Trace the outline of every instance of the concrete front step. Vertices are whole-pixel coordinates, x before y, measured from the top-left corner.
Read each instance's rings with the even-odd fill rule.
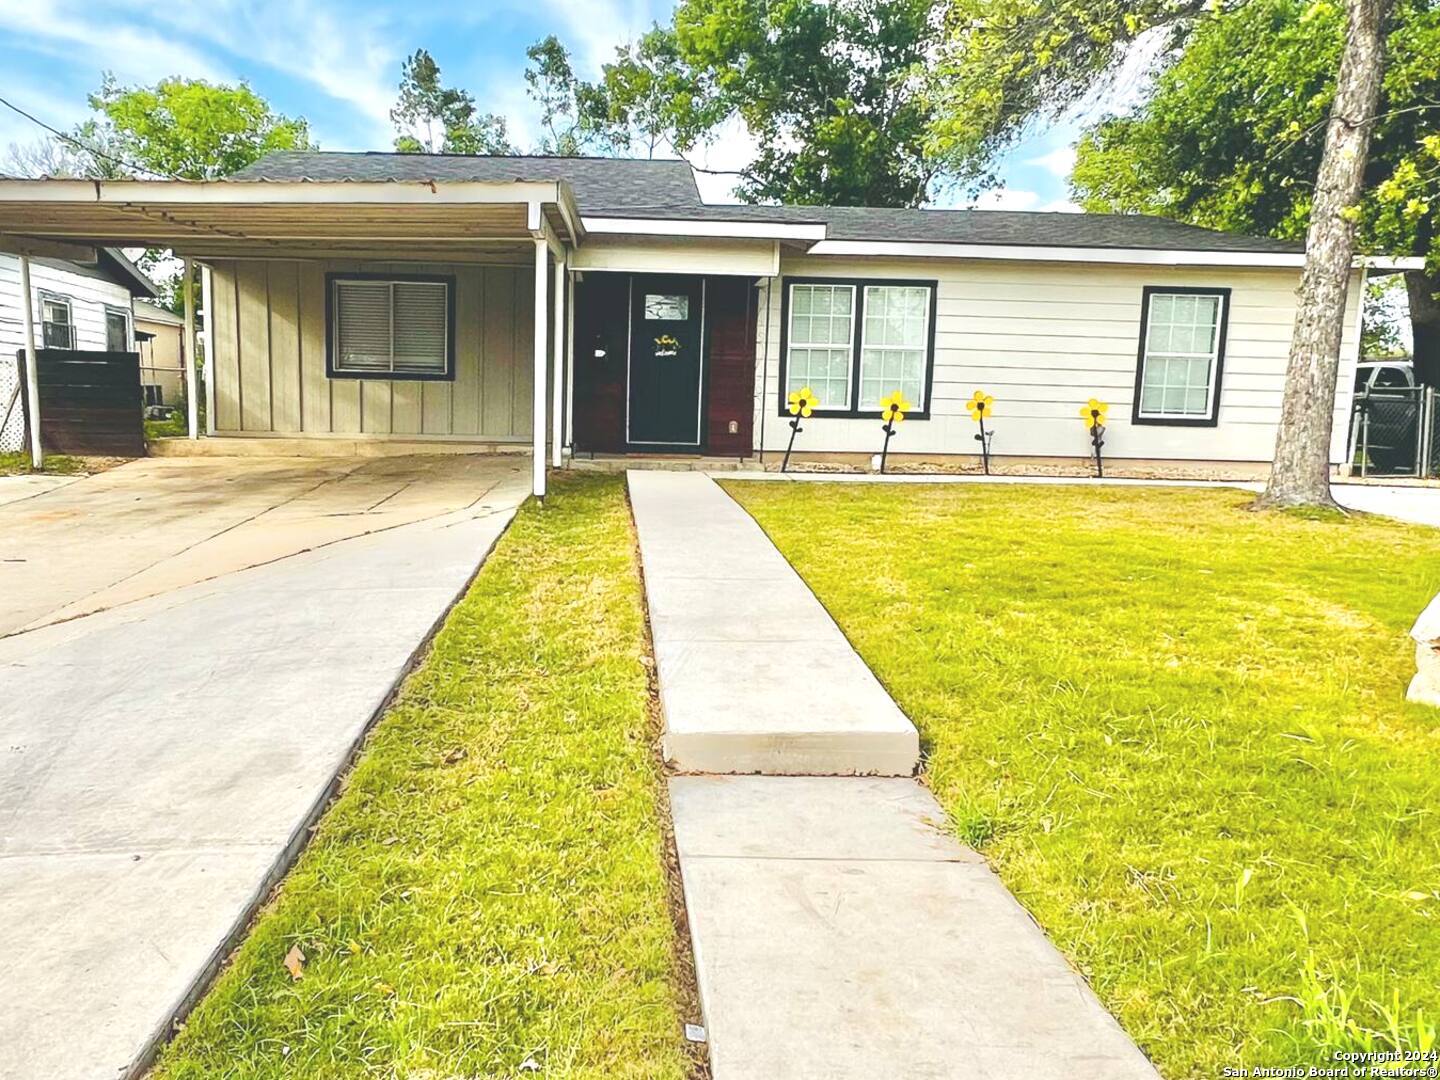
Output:
[[[784,1077],[790,1080],[871,1080],[878,1077],[1056,1080],[1158,1080],[1158,1074],[978,855],[942,832],[943,812],[923,786],[901,779],[726,777],[674,777],[670,782],[671,802],[714,1080]]]
[[[644,570],[665,726],[664,753],[673,768],[687,772],[787,775],[911,775],[919,761],[918,733],[851,647],[835,623],[754,521],[707,476],[688,472],[636,472],[628,475]]]
[[[147,442],[147,456],[166,457],[369,458],[440,454],[530,454],[530,442],[430,438],[379,437],[359,438],[308,436],[273,436],[222,434],[193,440],[183,437],[166,437]]]

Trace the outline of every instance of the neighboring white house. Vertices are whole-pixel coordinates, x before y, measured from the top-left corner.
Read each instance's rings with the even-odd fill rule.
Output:
[[[568,454],[686,454],[774,460],[788,442],[787,394],[806,386],[821,397],[795,448],[802,457],[860,463],[880,448],[879,398],[899,389],[914,406],[890,453],[895,460],[967,462],[978,452],[966,401],[976,389],[995,397],[993,453],[1016,464],[1082,463],[1090,451],[1080,408],[1093,397],[1110,405],[1105,451],[1113,464],[1158,473],[1256,476],[1272,458],[1303,253],[1300,244],[1224,233],[1145,216],[705,204],[683,161],[286,152],[271,155],[226,181],[0,181],[0,237],[164,246],[203,268],[214,357],[207,420],[222,437],[291,440],[294,451],[360,452],[360,441],[481,450],[530,450],[537,493]],[[1356,262],[1347,306],[1332,463],[1342,463],[1366,267]]]
[[[31,259],[33,310],[38,347],[111,351],[132,351],[135,347],[133,297],[154,298],[155,287],[122,252],[114,249],[99,249],[95,263],[88,264],[41,258]],[[17,356],[24,348],[24,339],[18,258],[0,251],[0,452],[22,449],[23,425],[21,406],[16,395],[20,380]]]

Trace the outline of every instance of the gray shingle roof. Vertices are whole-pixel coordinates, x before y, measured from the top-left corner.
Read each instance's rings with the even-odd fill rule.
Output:
[[[929,242],[966,244],[1207,251],[1246,253],[1302,253],[1303,243],[1221,232],[1153,216],[1025,211],[906,209],[852,207],[711,205],[698,208],[686,206],[649,208],[647,216],[683,220],[748,221],[772,223],[825,223],[829,240]],[[584,216],[624,216],[593,211],[581,203]]]
[[[683,161],[583,157],[485,156],[367,152],[281,151],[270,154],[230,177],[235,180],[273,180],[443,182],[569,181],[578,204],[588,213],[599,209],[631,212],[659,205],[691,209],[702,205],[691,167]]]
[[[981,210],[924,210],[856,207],[704,205],[688,163],[677,160],[404,154],[376,152],[285,151],[272,153],[231,177],[238,180],[473,181],[569,181],[582,214],[588,217],[646,217],[685,221],[735,221],[826,224],[828,239],[1029,246],[1208,251],[1242,253],[1301,253],[1303,243],[1221,232],[1153,216]]]

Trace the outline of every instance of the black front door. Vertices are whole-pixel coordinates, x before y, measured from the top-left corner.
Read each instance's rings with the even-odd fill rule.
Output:
[[[632,278],[627,425],[627,442],[640,450],[648,447],[701,449],[702,326],[704,289],[702,279],[688,276],[636,275]]]

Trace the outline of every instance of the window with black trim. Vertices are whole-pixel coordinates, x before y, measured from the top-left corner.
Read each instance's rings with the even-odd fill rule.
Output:
[[[327,374],[332,377],[401,379],[454,379],[454,279],[450,277],[328,274],[329,290],[327,301],[328,337]]]
[[[68,298],[47,294],[41,294],[41,311],[43,347],[49,349],[76,349],[76,341],[71,302]]]
[[[1228,289],[1214,289],[1147,287],[1144,292],[1133,420],[1138,423],[1212,426],[1217,422],[1230,293]]]
[[[787,279],[784,297],[785,314],[782,321],[784,373],[781,412],[789,393],[808,386],[818,397],[820,415],[878,415],[880,398],[899,389],[915,407],[910,416],[924,420],[928,415],[930,385],[933,367],[936,282],[928,281],[826,279]]]

